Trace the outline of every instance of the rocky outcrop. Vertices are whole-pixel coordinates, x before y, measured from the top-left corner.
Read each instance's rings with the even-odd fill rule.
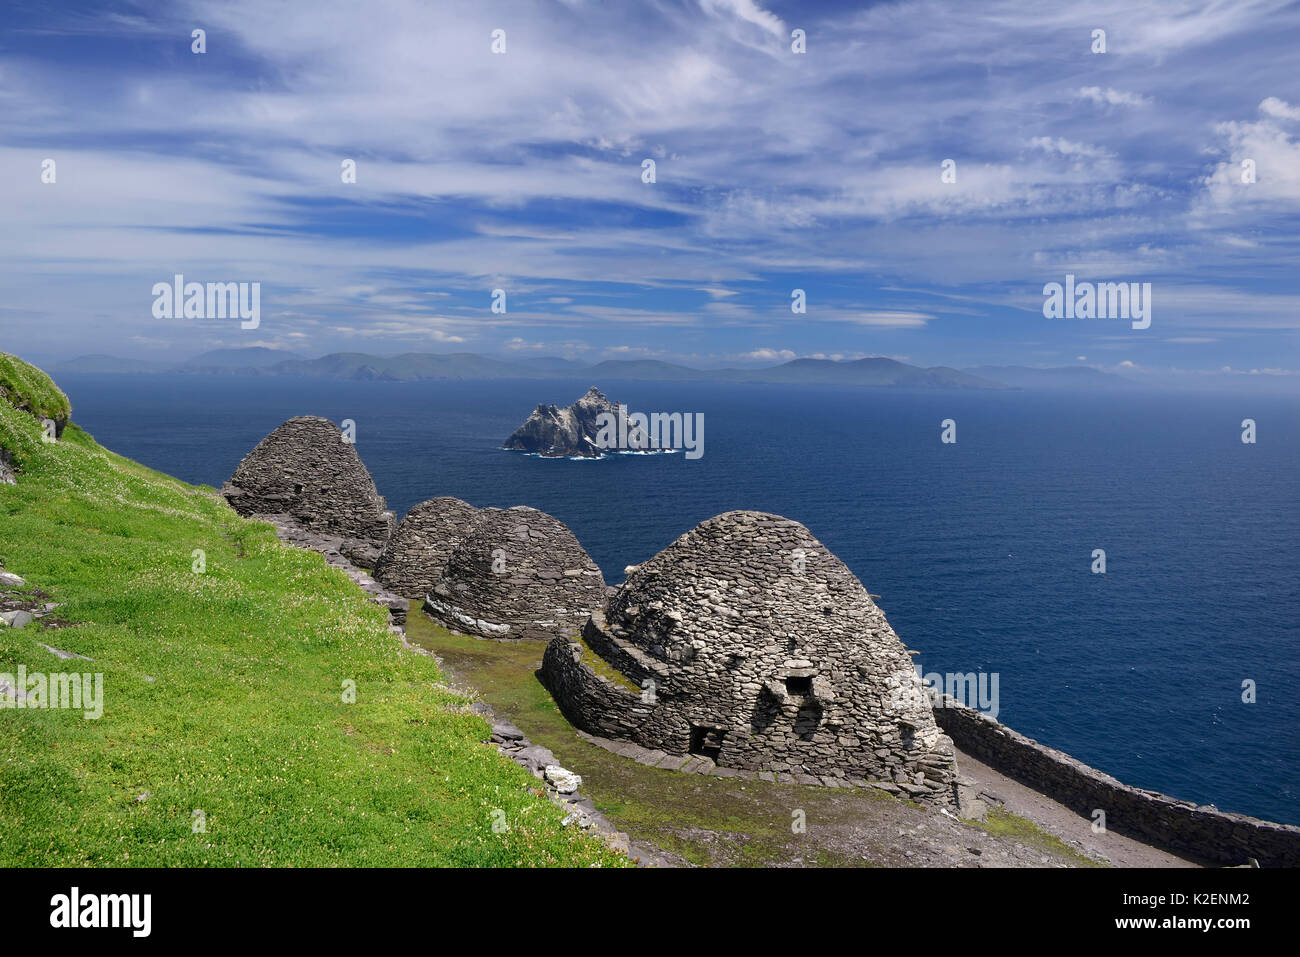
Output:
[[[414,505],[399,524],[374,565],[373,576],[385,586],[398,594],[422,598],[432,591],[455,548],[469,533],[480,514],[479,509],[455,497],[439,497]]]
[[[546,647],[541,676],[566,715],[580,730],[677,755],[707,758],[719,767],[888,783],[915,800],[947,807],[953,800],[954,758],[951,741],[940,730],[907,651],[857,578],[801,524],[766,512],[727,512],[704,522],[632,572],[603,611],[594,611],[579,639],[557,638]]]
[[[547,639],[560,635],[576,634],[592,611],[603,601],[605,589],[602,574],[567,527],[555,517],[529,507],[519,506],[509,509],[483,509],[469,534],[458,544],[425,601],[424,612],[451,630],[489,638],[514,639]]]
[[[236,511],[245,516],[286,515],[309,531],[340,538],[340,552],[364,567],[371,568],[393,532],[394,518],[353,446],[334,423],[316,416],[297,416],[286,421],[261,441],[241,462],[221,492]]]
[[[0,484],[16,484],[16,468],[13,455],[9,450],[0,447]]]
[[[65,626],[69,623],[54,616],[54,611],[60,606],[51,600],[51,596],[38,587],[29,586],[23,577],[3,569],[0,563],[0,628],[22,628],[36,621],[42,621],[44,630],[54,630]],[[62,657],[71,657],[71,653],[63,653],[51,648],[50,650]]]
[[[585,395],[567,408],[540,404],[527,420],[508,437],[504,445],[504,449],[529,452],[548,457],[563,457],[574,456],[596,458],[610,453],[611,449],[602,446],[597,442],[601,427],[598,419],[604,414],[618,416],[618,408],[593,385]]]

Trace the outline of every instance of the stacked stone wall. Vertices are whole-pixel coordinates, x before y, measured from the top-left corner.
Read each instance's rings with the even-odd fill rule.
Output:
[[[543,675],[562,709],[583,730],[675,753],[704,755],[722,767],[891,782],[916,800],[945,805],[952,801],[954,769],[951,743],[938,728],[906,650],[856,578],[799,523],[765,513],[733,512],[708,520],[631,573],[603,613],[593,613],[584,628],[582,643],[552,641],[543,663]],[[586,655],[596,655],[643,693],[613,694],[606,686],[618,688],[587,665]]]
[[[372,567],[392,533],[395,520],[352,444],[345,441],[340,428],[326,419],[313,416],[292,417],[264,438],[242,461],[221,491],[235,510],[244,516],[285,514],[308,531],[342,538],[341,552],[364,567]]]
[[[936,719],[958,748],[1012,778],[1040,792],[1094,821],[1098,810],[1105,812],[1104,824],[1110,830],[1219,865],[1242,865],[1253,859],[1263,866],[1300,867],[1300,827],[1263,821],[1130,786],[1055,749],[1049,748],[945,696],[943,707],[935,708]]]
[[[442,569],[450,559],[456,547],[471,531],[478,519],[481,510],[454,497],[439,497],[417,504],[409,510],[384,548],[374,566],[373,576],[389,589],[407,597],[424,599],[438,582]]]
[[[469,534],[457,545],[422,607],[427,615],[452,630],[488,638],[546,640],[556,636],[576,634],[592,611],[598,609],[606,596],[603,575],[566,526],[552,516],[532,508],[519,506],[509,509],[483,509]]]

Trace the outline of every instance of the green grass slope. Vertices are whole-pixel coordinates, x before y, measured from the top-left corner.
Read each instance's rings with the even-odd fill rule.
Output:
[[[66,419],[70,414],[70,404],[67,397],[44,372],[16,357],[0,351],[0,395],[12,406],[24,409],[36,416],[54,419]]]
[[[463,697],[447,690],[434,660],[408,652],[386,628],[387,616],[318,555],[281,546],[270,526],[241,519],[210,489],[192,487],[104,450],[73,424],[57,444],[42,443],[37,419],[0,401],[0,445],[16,453],[24,467],[17,486],[0,486],[0,556],[5,566],[51,594],[71,628],[0,628],[0,672],[102,672],[105,710],[97,721],[76,710],[0,710],[0,866],[625,865],[604,843],[561,827],[562,812],[541,795],[534,778],[483,743],[490,729]],[[0,375],[23,383],[42,404],[58,398],[6,355]],[[90,657],[93,662],[55,657],[42,643]],[[343,701],[346,681],[356,682],[356,703]],[[193,571],[195,549],[205,552],[206,571]],[[195,833],[200,810],[206,829]]]

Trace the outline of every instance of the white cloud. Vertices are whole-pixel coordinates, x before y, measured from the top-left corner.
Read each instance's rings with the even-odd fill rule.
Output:
[[[185,336],[180,326],[160,333],[147,314],[149,284],[175,271],[264,281],[266,334],[315,341],[332,326],[369,339],[490,343],[493,334],[541,342],[540,328],[570,325],[618,336],[633,324],[704,331],[773,324],[772,311],[750,294],[768,276],[798,274],[806,287],[840,284],[837,302],[823,292],[806,319],[878,327],[882,335],[936,326],[935,295],[961,294],[963,311],[982,317],[1008,303],[1042,270],[1067,263],[1168,276],[1157,288],[1158,321],[1174,325],[1295,328],[1294,301],[1250,288],[1296,261],[1294,218],[1300,203],[1299,107],[1262,92],[1294,90],[1284,39],[1300,25],[1293,3],[1246,0],[1237,5],[1174,0],[1156,17],[1124,0],[1046,10],[1000,0],[985,5],[907,0],[788,23],[753,0],[618,5],[581,2],[430,5],[422,0],[318,0],[311,15],[258,0],[194,0],[165,16],[64,17],[62,31],[82,37],[94,29],[153,44],[183,23],[200,22],[262,80],[220,73],[221,59],[155,69],[121,61],[118,76],[68,70],[29,54],[0,53],[0,181],[6,184],[0,272],[11,314],[54,343],[81,341],[95,315],[117,336]],[[430,231],[329,233],[342,216],[380,220],[399,210]],[[510,315],[496,318],[465,305],[500,279],[512,292]],[[646,301],[665,287],[710,299],[692,314]],[[854,285],[875,282],[913,289],[872,308]],[[1106,24],[1113,52],[1088,58],[1085,39],[1095,25]],[[1090,79],[1060,82],[1062,56],[1084,56]],[[59,184],[45,187],[34,172],[47,152],[59,160]],[[809,28],[809,54],[789,54],[789,25]],[[1259,181],[1248,188],[1233,180],[1244,157],[1256,160]],[[1208,146],[1215,149],[1204,183],[1185,171]],[[491,28],[508,28],[509,54],[490,55]],[[660,159],[658,184],[640,183],[640,159]],[[339,183],[340,158],[358,159],[358,183]],[[957,159],[957,183],[941,182],[939,161]],[[1245,102],[1235,82],[1247,66],[1255,93]],[[599,283],[609,296],[592,306],[585,283]],[[552,311],[515,308],[533,294]],[[457,303],[433,312],[431,298]]]
[[[1051,153],[1055,153],[1068,157],[1105,158],[1113,156],[1111,152],[1102,148],[1068,140],[1062,137],[1055,138],[1049,137],[1036,137],[1030,140],[1030,146]]]
[[[798,353],[788,349],[780,349],[762,348],[741,354],[740,358],[753,360],[774,361],[787,361],[798,358]]]
[[[1300,107],[1294,107],[1279,98],[1270,96],[1259,104],[1260,111],[1271,117],[1288,120],[1300,120]]]
[[[1151,99],[1139,94],[1108,88],[1104,89],[1098,86],[1081,87],[1075,94],[1076,98],[1099,104],[1114,106],[1144,106],[1151,104]]]
[[[1300,138],[1287,131],[1279,121],[1290,121],[1300,115],[1300,111],[1276,97],[1267,97],[1258,106],[1259,118],[1252,121],[1231,121],[1218,124],[1214,129],[1221,142],[1220,151],[1230,158],[1216,164],[1212,172],[1202,180],[1204,191],[1194,211],[1197,215],[1214,215],[1226,212],[1242,212],[1255,217],[1261,209],[1274,213],[1286,206],[1293,213],[1300,209]]]
[[[906,311],[862,311],[854,314],[850,321],[863,325],[873,326],[906,327],[910,328],[924,326],[933,316],[925,313]]]
[[[713,14],[728,13],[758,27],[778,39],[784,39],[788,34],[781,19],[773,14],[764,10],[753,0],[701,0],[702,8]]]

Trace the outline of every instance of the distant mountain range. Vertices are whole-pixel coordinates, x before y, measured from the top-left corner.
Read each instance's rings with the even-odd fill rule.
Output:
[[[552,357],[508,361],[471,353],[409,353],[388,357],[359,353],[335,353],[314,359],[262,346],[209,351],[179,364],[96,355],[85,356],[51,365],[51,373],[140,374],[177,373],[189,374],[306,376],[363,380],[410,381],[414,380],[551,379],[673,381],[845,385],[850,386],[985,390],[1079,388],[1085,389],[1120,388],[1133,385],[1128,379],[1086,367],[1039,369],[1016,366],[984,366],[961,370],[942,366],[924,368],[881,357],[852,360],[797,359],[769,367],[700,369],[654,360],[607,360],[592,364]]]

